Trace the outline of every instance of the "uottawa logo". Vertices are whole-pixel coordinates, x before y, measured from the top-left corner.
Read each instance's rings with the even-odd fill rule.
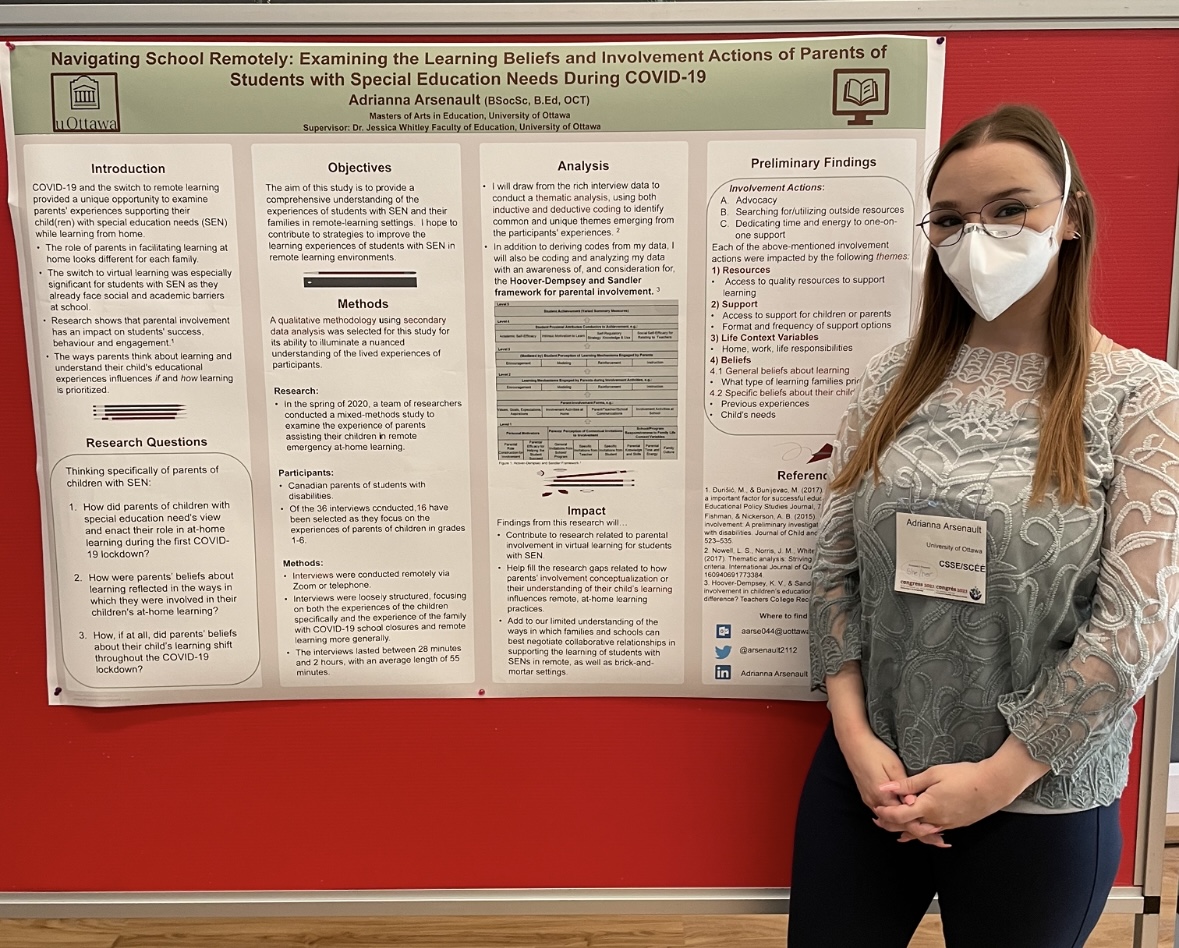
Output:
[[[120,132],[118,81],[117,73],[50,73],[53,131],[58,132]]]

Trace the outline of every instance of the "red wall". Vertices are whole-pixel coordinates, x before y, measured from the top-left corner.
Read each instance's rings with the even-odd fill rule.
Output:
[[[0,228],[0,397],[9,407],[0,417],[0,490],[8,505],[0,524],[0,600],[5,604],[0,664],[0,890],[181,890],[523,887],[755,887],[787,885],[795,808],[807,762],[827,718],[822,705],[729,700],[599,699],[292,701],[96,710],[47,706],[40,538],[33,430],[12,232],[6,220]],[[953,33],[948,40],[943,133],[1005,101],[1033,102],[1052,115],[1074,148],[1101,216],[1095,314],[1099,327],[1123,344],[1165,357],[1179,157],[1179,31]],[[1138,800],[1132,791],[1122,805],[1126,844],[1118,883],[1131,883]]]

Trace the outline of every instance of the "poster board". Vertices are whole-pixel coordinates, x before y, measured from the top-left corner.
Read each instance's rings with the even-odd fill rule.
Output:
[[[50,703],[90,706],[325,697],[679,696],[811,699],[807,629],[812,546],[832,443],[850,391],[875,353],[907,337],[924,253],[919,182],[939,123],[944,44],[929,38],[884,35],[790,40],[522,43],[23,43],[0,53],[26,323],[42,471]]]
[[[7,412],[5,590],[11,618],[3,675],[6,756],[19,779],[4,786],[6,819],[0,839],[9,854],[0,885],[11,893],[390,889],[719,887],[777,893],[787,884],[792,815],[807,760],[825,721],[821,706],[747,701],[592,699],[480,702],[316,702],[92,711],[44,706],[41,588],[33,443],[18,302],[8,293],[0,301],[4,350],[18,369],[4,373]],[[1121,343],[1166,355],[1179,141],[1173,94],[1179,82],[1179,39],[1173,29],[1128,30],[1095,21],[1085,30],[976,29],[949,37],[943,127],[947,132],[1002,101],[1031,100],[1051,113],[1076,150],[1103,215],[1095,298],[1097,324]],[[1118,886],[1141,887],[1147,871],[1143,842],[1150,796],[1130,792],[1122,812],[1127,841]],[[0,228],[5,287],[15,283],[10,229]],[[1131,788],[1147,788],[1137,754],[1132,763]],[[723,826],[707,821],[723,805]]]

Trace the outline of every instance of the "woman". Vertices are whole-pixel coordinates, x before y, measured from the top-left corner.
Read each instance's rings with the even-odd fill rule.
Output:
[[[873,359],[844,418],[832,462],[833,476],[820,519],[811,611],[812,682],[827,691],[832,718],[804,787],[796,831],[789,928],[792,946],[905,946],[936,893],[948,948],[1060,948],[1083,945],[1104,906],[1120,857],[1117,799],[1126,782],[1136,700],[1167,663],[1179,634],[1179,373],[1159,361],[1115,345],[1090,327],[1088,297],[1095,213],[1071,154],[1048,118],[1031,108],[1007,106],[968,125],[946,142],[931,170],[924,231],[931,244],[917,335]]]

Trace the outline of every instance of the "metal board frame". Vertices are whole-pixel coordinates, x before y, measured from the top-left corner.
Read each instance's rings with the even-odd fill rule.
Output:
[[[550,889],[298,891],[175,892],[43,892],[5,893],[0,900],[0,917],[23,918],[262,917],[346,916],[577,915],[618,914],[662,915],[789,914],[789,888],[715,889],[678,888],[674,889]],[[1145,901],[1138,885],[1114,887],[1103,910],[1108,913],[1141,915]],[[929,911],[939,912],[936,899]]]
[[[94,35],[136,32],[230,32],[301,33],[313,28],[318,34],[396,29],[403,33],[442,29],[466,32],[509,27],[515,32],[550,32],[554,29],[618,33],[650,28],[669,33],[709,31],[940,30],[1116,29],[1175,28],[1179,21],[1174,0],[1074,0],[1066,11],[1052,0],[935,0],[779,0],[723,2],[677,1],[665,3],[615,2],[559,3],[332,3],[264,4],[254,3],[0,4],[0,24],[9,34],[52,32]]]
[[[383,33],[395,30],[401,35],[470,34],[508,29],[518,34],[566,31],[588,34],[736,32],[946,32],[968,30],[1179,29],[1179,7],[1174,0],[1074,0],[1065,14],[1056,0],[937,0],[775,0],[722,3],[689,0],[663,3],[270,3],[0,4],[0,30],[9,36],[205,35],[232,34],[283,36]],[[0,892],[0,916],[17,918],[371,915],[656,914],[756,914],[789,912],[789,889],[561,889],[176,892]],[[1135,915],[1135,946],[1157,943],[1175,671],[1174,661],[1145,697],[1134,885],[1113,888],[1105,912]],[[1176,253],[1169,311],[1168,359],[1179,367],[1179,257]]]

